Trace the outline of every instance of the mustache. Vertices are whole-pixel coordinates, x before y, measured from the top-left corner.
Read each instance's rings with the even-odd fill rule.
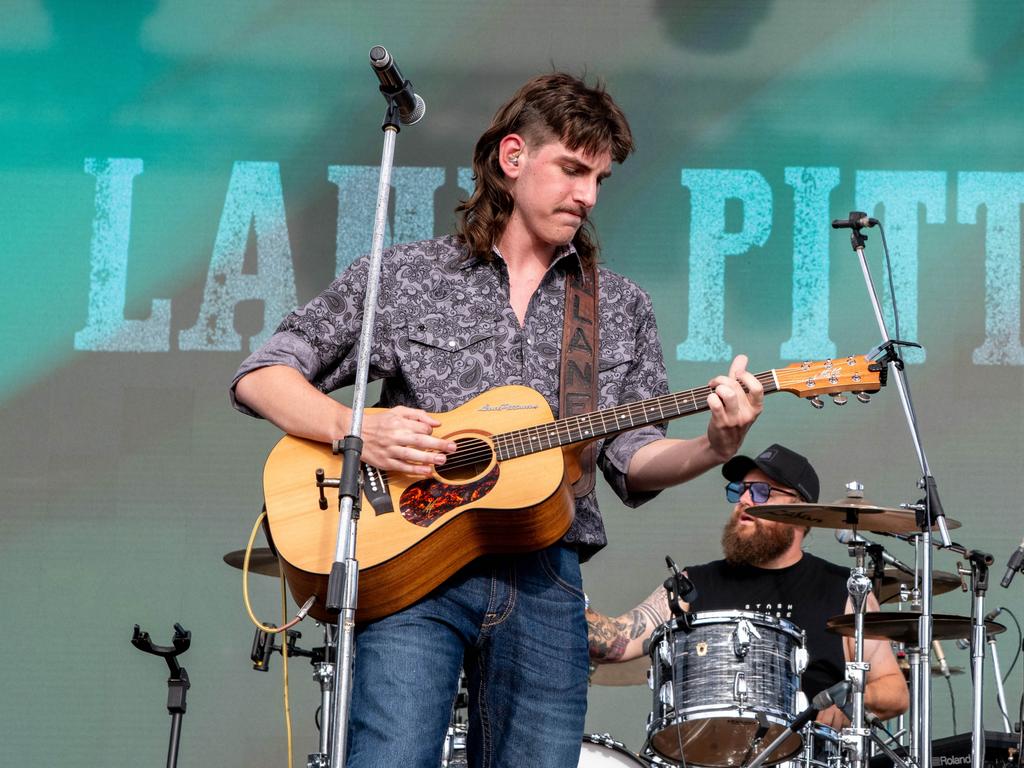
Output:
[[[581,219],[581,223],[587,221],[587,211],[583,209],[572,207],[561,207],[556,209],[556,212],[563,212],[572,214],[577,216]]]

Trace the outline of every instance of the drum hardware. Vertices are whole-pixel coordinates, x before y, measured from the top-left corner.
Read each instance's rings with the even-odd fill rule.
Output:
[[[883,574],[876,596],[881,605],[897,599],[901,602],[907,602],[912,599],[915,586],[907,584],[907,575],[898,569],[887,567]],[[944,594],[960,588],[967,589],[962,583],[961,579],[958,574],[941,571],[933,571],[932,583],[933,587],[933,594]],[[917,602],[920,599],[918,590]]]
[[[131,644],[145,653],[158,656],[164,659],[169,669],[167,707],[168,712],[171,716],[170,734],[168,747],[167,768],[176,768],[179,748],[182,719],[187,707],[187,692],[190,687],[190,682],[187,670],[178,663],[177,657],[189,649],[191,640],[191,633],[183,628],[180,623],[175,623],[171,646],[161,646],[153,643],[148,632],[141,631],[139,626],[135,624]]]
[[[601,768],[614,765],[627,766],[649,766],[663,763],[651,761],[642,756],[634,754],[627,749],[624,744],[614,739],[607,733],[601,734],[584,734],[582,741],[580,758],[578,764],[579,768]]]
[[[648,718],[645,751],[671,762],[723,767],[741,765],[760,753],[793,723],[799,676],[805,666],[804,633],[787,620],[745,611],[711,611],[690,614],[687,622],[671,619],[656,630],[650,640],[652,711]],[[791,733],[764,756],[770,764],[786,759],[801,750],[801,736]]]
[[[460,675],[459,689],[453,701],[450,721],[442,751],[441,762],[441,768],[466,768],[468,764],[467,750],[468,730],[468,717],[469,697],[465,674]]]
[[[816,765],[820,763],[806,761],[809,756],[813,757],[814,753],[813,739],[807,737],[807,731],[812,721],[820,711],[834,705],[840,708],[845,706],[852,689],[850,681],[844,680],[818,693],[813,700],[775,740],[750,763],[741,763],[747,768],[760,768],[776,748],[793,735],[800,734],[804,748],[802,758],[779,764],[789,766]]]

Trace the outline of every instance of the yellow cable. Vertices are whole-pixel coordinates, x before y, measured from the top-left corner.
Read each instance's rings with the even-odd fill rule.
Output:
[[[256,520],[248,540],[243,561],[243,595],[244,603],[250,619],[260,630],[269,634],[282,633],[305,617],[305,610],[308,610],[308,604],[293,621],[289,622],[287,618],[287,596],[283,566],[279,558],[278,561],[281,589],[282,627],[274,627],[265,625],[257,619],[252,609],[248,589],[248,576],[251,551],[259,529],[266,515],[264,510]],[[288,641],[285,633],[281,643],[283,679],[283,701],[287,740],[287,750],[288,768],[293,768],[293,745],[289,695],[288,656]]]
[[[283,673],[283,701],[287,739],[287,748],[288,768],[293,768],[293,755],[292,730],[290,709],[289,690],[288,649],[287,634],[282,636],[281,651],[283,659],[282,665]],[[282,562],[278,559],[279,572],[281,585],[282,624],[287,628],[287,595],[285,585],[285,578]]]

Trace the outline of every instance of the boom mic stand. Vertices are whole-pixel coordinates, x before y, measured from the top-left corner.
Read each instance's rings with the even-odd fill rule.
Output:
[[[921,442],[917,419],[911,401],[907,384],[903,372],[903,363],[896,351],[896,346],[907,343],[892,339],[887,330],[879,299],[875,290],[864,252],[866,237],[860,230],[879,223],[862,212],[852,211],[847,222],[836,220],[832,222],[833,228],[851,228],[851,246],[858,257],[867,290],[883,341],[883,346],[888,346],[895,357],[892,368],[909,430],[917,455],[922,474],[919,484],[924,491],[924,508],[917,521],[922,531],[921,586],[922,608],[919,620],[919,645],[921,656],[918,679],[920,698],[919,720],[917,729],[919,766],[931,766],[931,703],[930,654],[933,633],[932,602],[933,597],[931,535],[932,527],[937,525],[943,546],[948,547],[951,543],[936,485]]]
[[[343,455],[341,477],[325,479],[318,475],[317,484],[323,487],[339,487],[339,514],[335,558],[328,581],[326,610],[338,617],[334,651],[336,663],[331,700],[332,710],[328,735],[330,768],[341,768],[345,765],[353,675],[355,618],[358,590],[358,564],[355,554],[360,492],[359,482],[360,460],[363,443],[361,435],[380,275],[395,145],[400,122],[410,124],[422,118],[422,100],[413,94],[411,84],[402,78],[389,54],[379,45],[370,50],[371,64],[381,81],[380,90],[388,103],[382,126],[384,138],[364,309],[357,359],[350,434],[333,444],[334,453]],[[414,98],[418,110],[411,112],[408,108]]]

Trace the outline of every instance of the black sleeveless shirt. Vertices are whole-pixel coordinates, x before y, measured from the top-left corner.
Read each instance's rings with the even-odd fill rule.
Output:
[[[735,610],[751,611],[789,620],[805,632],[809,663],[801,679],[801,688],[809,698],[845,677],[845,662],[841,636],[825,631],[826,619],[844,612],[848,595],[846,584],[850,571],[804,551],[797,564],[781,569],[765,569],[747,565],[731,565],[723,559],[685,569],[697,589],[697,598],[690,603],[690,611]]]

